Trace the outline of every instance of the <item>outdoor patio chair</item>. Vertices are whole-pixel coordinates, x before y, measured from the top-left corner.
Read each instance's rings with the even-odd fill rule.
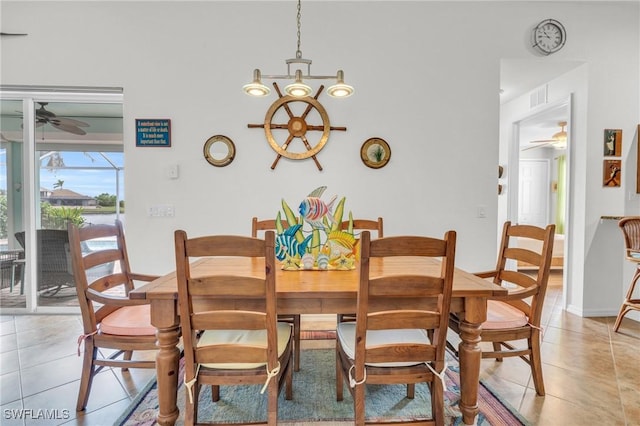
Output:
[[[37,232],[37,290],[39,295],[48,297],[56,295],[64,288],[75,289],[75,284],[72,269],[69,251],[69,242],[67,230],[53,229],[39,229]],[[16,239],[22,247],[26,250],[25,231],[15,233]],[[72,297],[75,294],[65,294]]]

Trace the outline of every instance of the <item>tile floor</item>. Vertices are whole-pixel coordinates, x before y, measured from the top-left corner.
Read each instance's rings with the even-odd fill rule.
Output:
[[[640,323],[624,320],[619,333],[612,333],[613,318],[581,318],[561,310],[561,275],[554,273],[545,304],[543,348],[544,374],[547,394],[544,398],[535,395],[528,366],[517,358],[506,359],[501,363],[483,359],[482,378],[534,425],[640,425]],[[77,338],[81,331],[80,316],[12,316],[2,315],[0,319],[0,403],[2,410],[0,425],[111,425],[155,373],[151,370],[133,369],[128,372],[108,369],[97,375],[86,412],[76,413],[75,406],[82,360],[77,355]],[[14,419],[12,410],[27,409],[36,418],[39,409],[46,409],[59,419]],[[324,329],[331,326],[331,322],[311,323],[305,320],[306,328]],[[328,344],[321,341],[304,341],[305,345]]]

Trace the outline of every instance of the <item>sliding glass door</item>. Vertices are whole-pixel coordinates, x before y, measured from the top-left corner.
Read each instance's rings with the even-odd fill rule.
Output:
[[[41,91],[36,88],[12,88],[2,87],[0,100],[2,117],[0,131],[2,135],[0,195],[0,208],[7,212],[4,216],[0,209],[0,254],[2,258],[2,288],[0,292],[0,302],[3,312],[77,312],[77,299],[68,248],[67,224],[111,223],[117,218],[124,220],[124,159],[122,135],[122,91],[73,89],[50,91]]]

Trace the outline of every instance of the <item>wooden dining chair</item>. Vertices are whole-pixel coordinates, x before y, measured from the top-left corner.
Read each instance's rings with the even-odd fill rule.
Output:
[[[361,263],[356,318],[356,322],[345,322],[337,324],[336,363],[336,382],[337,400],[343,400],[343,381],[352,394],[354,402],[355,425],[365,425],[365,384],[407,384],[407,398],[415,398],[415,383],[428,382],[431,395],[432,424],[444,425],[444,385],[446,336],[451,299],[455,257],[456,231],[448,231],[442,239],[417,236],[400,236],[371,240],[369,230],[361,233]],[[370,259],[383,257],[385,265],[392,264],[396,257],[421,257],[420,262],[427,262],[434,258],[442,261],[433,275],[421,275],[399,268],[395,274],[381,276],[372,269]]]
[[[632,278],[630,285],[615,322],[613,331],[617,332],[621,324],[623,317],[629,312],[633,310],[640,311],[640,298],[634,296],[635,287],[640,279],[640,216],[628,216],[617,222],[623,233],[625,248],[625,259],[634,263],[637,268]]]
[[[176,230],[175,238],[176,270],[179,312],[184,345],[186,402],[185,425],[198,424],[198,401],[201,385],[211,385],[213,402],[220,400],[220,385],[263,384],[262,392],[267,391],[267,424],[276,426],[279,394],[282,385],[286,383],[286,399],[292,399],[292,331],[289,323],[277,322],[275,278],[275,237],[273,231],[267,231],[264,239],[239,236],[206,236],[189,239],[184,231]],[[213,257],[248,257],[264,261],[264,276],[246,276],[229,273],[191,277],[191,262],[196,258],[205,260]],[[256,399],[261,396],[256,391]]]
[[[301,315],[297,314],[278,314],[278,321],[290,323],[293,327],[294,345],[294,371],[300,371],[300,356],[301,352],[300,348],[301,334]],[[263,233],[269,230],[276,230],[276,221],[273,219],[260,220],[256,217],[252,217],[252,227],[251,236],[255,238],[259,236],[259,232]],[[286,229],[290,226],[286,220],[281,220],[282,229]]]
[[[128,297],[130,291],[134,289],[134,281],[151,282],[156,276],[133,273],[130,268],[122,224],[118,219],[113,225],[106,224],[78,227],[72,224],[68,225],[69,246],[83,326],[83,333],[78,340],[78,353],[80,357],[80,347],[84,342],[84,359],[76,410],[85,410],[91,389],[93,378],[105,367],[118,367],[125,371],[129,368],[155,368],[155,361],[146,359],[133,359],[133,351],[157,350],[156,341],[156,328],[150,324],[150,306],[147,300],[133,300]],[[92,240],[96,241],[113,240],[113,247],[109,248],[90,250]],[[108,356],[102,356],[102,350],[112,354]]]
[[[341,230],[349,230],[357,234],[364,230],[376,231],[377,238],[384,238],[383,225],[383,218],[378,216],[377,220],[367,219],[353,219],[353,221],[345,220],[341,222]],[[338,323],[346,321],[355,321],[355,313],[350,313],[348,314],[337,314],[337,321]],[[350,223],[352,227],[349,229]]]
[[[513,225],[508,221],[504,223],[496,268],[490,271],[475,273],[481,278],[492,279],[493,283],[507,287],[509,291],[509,295],[488,300],[487,307],[487,320],[482,325],[481,336],[482,342],[492,342],[493,351],[482,351],[482,358],[494,358],[499,362],[505,357],[520,357],[530,365],[536,391],[539,396],[545,395],[540,348],[541,342],[541,318],[550,270],[555,229],[555,225],[551,224],[543,228],[530,225]],[[537,270],[535,276],[521,271],[507,269],[507,263],[510,259],[514,263],[521,261],[534,266]],[[451,313],[449,325],[456,333],[460,333],[461,318]],[[538,244],[527,244],[527,249],[516,246],[519,239],[534,239]],[[526,346],[515,346],[514,342],[526,340]],[[534,245],[540,249],[534,250]],[[448,346],[454,350],[453,345]]]
[[[377,238],[384,238],[383,229],[383,218],[378,216],[377,220],[367,219],[353,219],[352,223],[352,227],[351,231],[357,234],[359,230],[360,231],[366,230],[375,231],[377,235]],[[345,220],[341,222],[341,230],[349,230],[350,220]]]

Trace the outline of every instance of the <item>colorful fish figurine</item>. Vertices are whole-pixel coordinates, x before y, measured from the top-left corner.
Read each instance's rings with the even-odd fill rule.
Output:
[[[331,259],[335,258],[353,253],[356,242],[354,235],[345,231],[333,231],[328,234],[326,243],[325,244],[325,251],[329,251]]]
[[[324,225],[321,220],[326,216],[327,216],[332,224],[334,220],[331,211],[337,196],[334,196],[328,204],[321,200],[321,197],[327,186],[321,186],[309,194],[299,205],[299,212],[306,222],[308,222],[314,228],[324,229]]]
[[[296,232],[302,227],[299,223],[288,228],[281,234],[276,237],[275,246],[275,250],[276,258],[281,261],[285,259],[288,255],[292,257],[301,257],[306,251],[307,246],[311,240],[312,236],[310,235],[301,242],[298,242],[295,237]]]

